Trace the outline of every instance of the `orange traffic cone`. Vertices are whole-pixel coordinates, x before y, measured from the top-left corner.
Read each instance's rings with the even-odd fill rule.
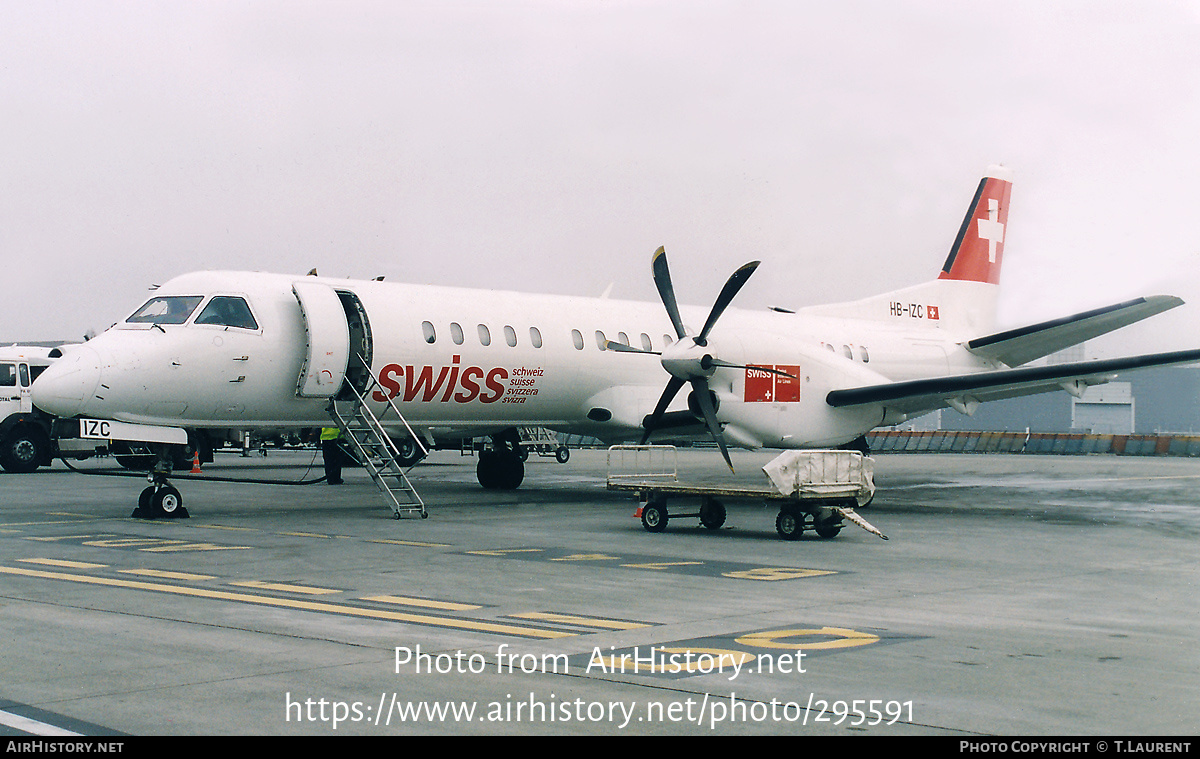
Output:
[[[197,474],[202,473],[199,460],[199,455],[197,450],[194,454],[193,464],[190,474]]]

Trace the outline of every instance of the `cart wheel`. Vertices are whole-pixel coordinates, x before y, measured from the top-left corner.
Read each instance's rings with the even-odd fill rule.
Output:
[[[836,537],[840,532],[843,525],[839,523],[837,524],[825,524],[817,526],[815,530],[818,536],[824,539],[828,539]]]
[[[803,519],[801,514],[795,511],[788,509],[781,509],[776,520],[776,530],[781,537],[786,540],[795,540],[800,539],[803,533]]]
[[[725,522],[727,514],[725,506],[719,501],[710,497],[706,497],[702,502],[700,508],[700,520],[702,525],[707,528],[713,530],[719,529]]]
[[[570,457],[570,452],[568,448],[563,446],[556,449],[555,454],[555,458],[558,463],[563,464],[567,463]]]
[[[648,503],[643,507],[641,520],[645,529],[651,532],[662,532],[666,528],[668,521],[668,513],[665,502],[656,500]]]

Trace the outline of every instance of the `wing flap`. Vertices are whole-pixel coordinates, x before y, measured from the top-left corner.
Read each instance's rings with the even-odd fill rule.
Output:
[[[999,361],[1009,366],[1017,366],[1136,322],[1183,304],[1183,300],[1173,296],[1158,295],[1139,298],[1057,319],[1002,332],[969,341],[966,346],[971,353],[986,358]]]
[[[1200,350],[1181,351],[1047,366],[1027,367],[939,377],[835,390],[828,393],[826,400],[830,406],[837,407],[877,404],[905,413],[929,411],[939,408],[1034,394],[1068,388],[1072,382],[1086,385],[1106,383],[1111,375],[1124,371],[1155,366],[1200,362]]]

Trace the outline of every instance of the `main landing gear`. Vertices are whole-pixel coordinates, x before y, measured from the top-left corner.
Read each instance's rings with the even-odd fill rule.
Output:
[[[520,436],[516,428],[510,428],[492,437],[492,447],[480,450],[478,455],[477,474],[478,481],[483,488],[491,490],[513,490],[520,486],[524,475],[524,464],[521,454]]]
[[[173,469],[173,455],[166,445],[153,445],[157,459],[147,478],[151,484],[141,492],[137,507],[130,516],[134,518],[150,519],[159,518],[186,518],[190,516],[183,506],[183,500],[180,492],[169,483],[167,476]]]

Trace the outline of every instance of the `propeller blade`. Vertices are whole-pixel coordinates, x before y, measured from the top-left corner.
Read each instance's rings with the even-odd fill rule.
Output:
[[[732,274],[722,289],[700,333],[695,339],[697,344],[702,346],[706,345],[707,336],[717,320],[759,265],[761,261],[753,261],[744,265]]]
[[[682,339],[686,334],[679,312],[667,263],[664,247],[660,246],[654,254],[652,260],[652,268],[653,278],[669,317],[677,333],[677,338]]]
[[[686,383],[686,381],[672,376],[667,384],[651,417],[648,423],[640,444],[645,445],[658,422],[673,399],[678,392]]]
[[[714,439],[717,443],[726,462],[732,473],[734,468],[717,419],[707,380],[703,378],[693,378],[691,382],[697,402],[703,413],[706,425]]]
[[[649,351],[639,348],[634,347],[613,341],[605,341],[605,350],[609,350],[619,352],[627,352],[654,355],[661,355],[660,351]]]

